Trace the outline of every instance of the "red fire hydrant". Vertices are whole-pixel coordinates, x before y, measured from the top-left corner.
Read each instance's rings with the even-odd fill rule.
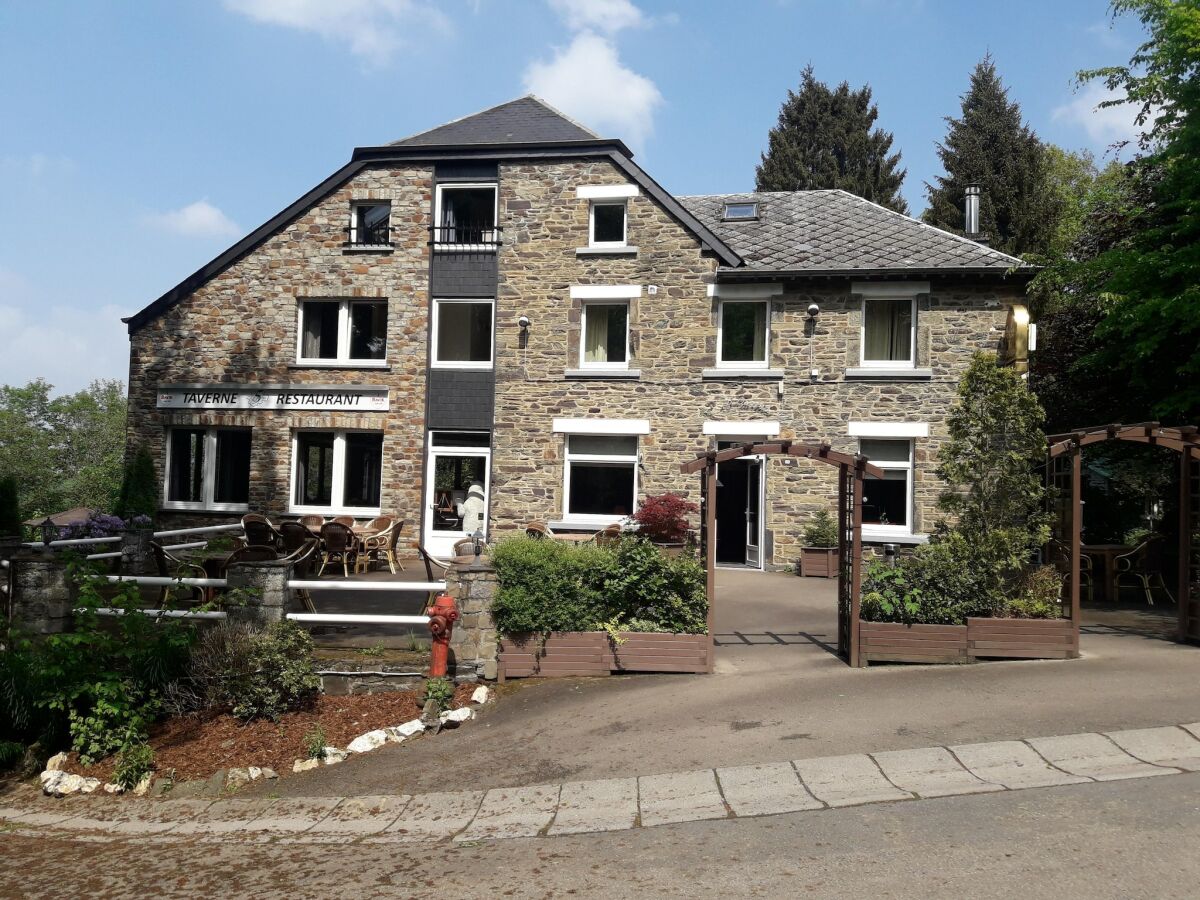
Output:
[[[447,673],[449,647],[454,623],[460,618],[460,613],[453,598],[448,593],[440,593],[427,610],[432,641],[430,677],[444,677]]]

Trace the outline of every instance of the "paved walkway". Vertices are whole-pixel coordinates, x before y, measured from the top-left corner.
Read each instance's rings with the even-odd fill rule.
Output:
[[[1200,723],[1185,725],[889,751],[631,777],[458,792],[362,797],[143,800],[92,797],[58,800],[0,798],[0,818],[9,830],[90,838],[107,837],[160,841],[185,838],[221,842],[388,843],[469,842],[618,831],[706,820],[764,816],[918,799],[1152,777],[1200,771]]]

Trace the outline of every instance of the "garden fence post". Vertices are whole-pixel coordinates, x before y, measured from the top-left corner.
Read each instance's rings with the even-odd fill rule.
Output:
[[[71,630],[73,614],[73,599],[66,560],[51,552],[21,551],[10,557],[12,594],[10,605],[12,623],[25,631],[37,635],[59,634]]]
[[[120,533],[121,570],[122,574],[139,575],[157,575],[157,568],[150,545],[154,533],[149,529],[126,529]]]
[[[260,625],[268,625],[284,620],[291,605],[291,591],[287,584],[294,576],[293,563],[286,561],[248,561],[231,564],[227,572],[227,589],[240,591],[226,607],[228,620]]]
[[[453,565],[446,572],[447,592],[454,598],[462,615],[455,625],[451,638],[452,666],[457,680],[494,679],[498,676],[498,648],[497,635],[491,609],[498,585],[498,579],[494,567],[486,561],[472,561]]]

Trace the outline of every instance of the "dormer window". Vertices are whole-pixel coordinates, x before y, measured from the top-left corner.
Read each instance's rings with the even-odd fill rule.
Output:
[[[500,232],[497,226],[497,186],[493,184],[439,184],[436,189],[435,212],[435,222],[433,228],[433,243],[436,248],[461,250],[466,249],[493,250],[500,242]]]
[[[723,218],[726,221],[739,221],[756,220],[758,217],[758,202],[730,202],[725,204]]]
[[[348,245],[356,247],[391,247],[390,234],[390,202],[355,202],[351,208],[351,220],[348,229]]]

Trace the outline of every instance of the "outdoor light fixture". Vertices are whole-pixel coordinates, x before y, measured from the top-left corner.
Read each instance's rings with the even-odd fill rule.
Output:
[[[527,315],[521,315],[518,320],[518,326],[523,330],[527,329],[531,326],[531,321]]]
[[[816,320],[820,312],[820,306],[814,302],[808,305],[807,310],[807,315],[810,320]]]
[[[473,553],[477,562],[481,555],[483,538],[482,531],[477,529],[472,536],[473,546]]]

